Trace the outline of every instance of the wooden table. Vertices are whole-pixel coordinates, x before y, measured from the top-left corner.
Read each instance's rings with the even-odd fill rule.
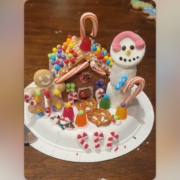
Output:
[[[85,12],[92,12],[97,15],[99,22],[98,33],[96,39],[105,48],[109,51],[112,40],[117,34],[123,31],[130,30],[135,32],[141,36],[146,42],[146,53],[143,60],[138,66],[138,75],[144,77],[146,81],[146,86],[144,91],[149,98],[155,110],[155,26],[155,21],[151,21],[146,19],[147,16],[143,14],[141,10],[134,10],[129,3],[131,0],[115,0],[111,1],[95,0],[96,1],[88,0],[43,0],[32,0],[25,3],[25,56],[24,77],[25,81],[24,88],[33,81],[33,76],[36,71],[43,68],[48,69],[48,59],[47,54],[51,52],[52,47],[63,43],[69,34],[80,36],[79,21],[81,15]],[[107,180],[138,180],[153,179],[155,176],[155,122],[153,128],[147,139],[146,139],[138,148],[127,154],[117,158],[103,162],[93,163],[80,163],[68,162],[56,159],[41,153],[30,146],[24,146],[25,172],[25,177],[29,180],[36,180],[40,179],[47,180],[77,180],[81,179],[92,180],[97,180],[103,178]],[[86,20],[86,32],[89,36],[92,24],[90,20]]]

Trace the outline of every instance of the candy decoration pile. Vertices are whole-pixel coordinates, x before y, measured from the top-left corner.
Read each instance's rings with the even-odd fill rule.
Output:
[[[156,20],[156,8],[146,7],[148,8],[144,8],[143,11],[143,13],[148,15],[147,18],[147,19],[152,20]]]

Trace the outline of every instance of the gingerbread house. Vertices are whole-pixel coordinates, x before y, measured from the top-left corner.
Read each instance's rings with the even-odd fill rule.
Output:
[[[113,61],[110,55],[105,48],[104,48],[97,42],[94,39],[86,37],[84,27],[86,18],[90,18],[93,23],[93,27],[91,35],[95,38],[97,31],[97,26],[98,24],[96,15],[90,16],[89,17],[89,13],[86,13],[81,16],[80,23],[80,33],[81,35],[79,39],[77,36],[68,35],[66,41],[62,45],[58,45],[52,49],[53,52],[48,54],[49,60],[49,69],[52,73],[55,79],[55,83],[58,84],[64,82],[66,85],[66,90],[62,92],[62,97],[65,102],[69,101],[68,96],[70,93],[76,96],[76,99],[83,99],[91,97],[95,97],[95,93],[98,89],[102,89],[102,93],[106,91],[106,87],[109,81],[108,77],[111,71],[111,68],[113,64]]]

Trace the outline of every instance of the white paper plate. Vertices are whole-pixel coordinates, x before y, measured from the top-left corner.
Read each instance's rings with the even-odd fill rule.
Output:
[[[52,124],[52,119],[45,117],[39,117],[36,115],[29,113],[27,109],[28,105],[27,103],[24,103],[24,122],[27,127],[38,137],[37,141],[31,144],[32,147],[45,154],[58,159],[75,162],[94,162],[103,161],[115,158],[123,155],[133,150],[139,146],[147,137],[150,133],[153,126],[154,120],[154,112],[151,104],[148,98],[143,91],[128,105],[128,116],[126,120],[122,121],[122,123],[118,126],[112,124],[106,127],[100,127],[98,128],[93,124],[88,121],[88,127],[81,129],[80,128],[73,131],[63,130],[58,126]],[[106,135],[108,131],[112,129],[119,132],[120,140],[118,146],[118,150],[114,151],[116,147],[109,152],[102,148],[101,152],[98,153],[92,149],[91,153],[86,153],[84,150],[77,146],[77,143],[75,137],[78,132],[83,131],[87,131],[87,129],[90,134],[99,129]],[[111,114],[115,113],[115,109],[110,109]],[[35,87],[34,83],[32,83],[27,87]],[[73,137],[71,140],[67,140],[66,136]],[[135,86],[131,89],[134,90]],[[75,108],[75,114],[77,111]]]

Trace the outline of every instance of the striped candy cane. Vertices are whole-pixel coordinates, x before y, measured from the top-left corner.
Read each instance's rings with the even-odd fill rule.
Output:
[[[93,134],[93,148],[96,150],[102,149],[101,148],[100,140],[103,140],[104,138],[104,134],[100,131],[95,131]]]
[[[55,79],[55,81],[54,79],[55,83],[59,83],[63,82],[74,75],[75,74],[79,72],[89,66],[89,63],[87,62],[82,63],[84,64],[80,64],[72,69],[68,72],[62,76],[60,76],[60,77]]]
[[[126,105],[133,99],[143,90],[145,85],[145,80],[141,77],[137,76],[133,78],[127,83],[128,84],[124,87],[123,92],[126,93],[131,89],[134,84],[139,83],[139,85],[131,95],[127,97],[124,101]]]
[[[101,76],[105,76],[106,74],[106,72],[98,67],[94,61],[91,61],[90,65],[91,69],[101,75]]]
[[[85,28],[85,21],[87,18],[91,19],[91,20],[93,24],[91,35],[93,37],[95,37],[97,34],[98,24],[98,20],[95,14],[91,13],[92,12],[88,12],[86,13],[85,13],[81,16],[80,21],[80,33],[81,39],[85,38],[86,37]]]
[[[105,149],[107,150],[111,150],[113,146],[113,144],[117,143],[118,139],[119,141],[119,136],[117,132],[115,131],[110,131],[108,134],[105,144]]]
[[[88,134],[85,132],[82,132],[78,133],[76,137],[77,141],[82,148],[86,151],[90,149],[90,146],[86,139],[88,138]]]

